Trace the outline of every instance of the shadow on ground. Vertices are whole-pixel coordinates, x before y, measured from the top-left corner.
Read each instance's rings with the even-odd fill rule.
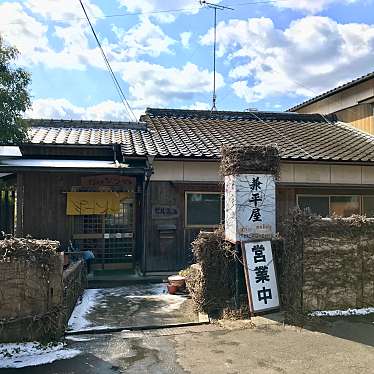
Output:
[[[288,323],[295,326],[299,326],[309,331],[325,333],[325,334],[374,347],[374,314],[370,314],[362,316],[316,317],[310,317],[306,318],[298,316],[286,315],[282,313],[275,313],[260,317],[265,321],[262,323],[266,324],[265,320],[275,323],[282,323],[286,321]]]

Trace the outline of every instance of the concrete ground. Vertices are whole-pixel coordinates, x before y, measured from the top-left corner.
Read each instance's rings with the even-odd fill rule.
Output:
[[[76,337],[68,341],[68,347],[82,350],[81,355],[69,360],[63,360],[33,368],[15,369],[4,369],[0,374],[40,374],[137,373],[194,373],[198,374],[219,373],[232,374],[243,373],[260,374],[297,373],[329,373],[350,374],[354,373],[367,374],[374,372],[374,325],[370,319],[350,320],[337,319],[318,327],[325,332],[318,332],[275,323],[268,319],[258,319],[254,328],[249,323],[235,322],[226,322],[223,326],[209,325],[133,332],[125,331],[115,334]]]
[[[84,292],[82,300],[78,301],[75,309],[69,321],[68,330],[77,330],[97,328],[109,328],[151,325],[164,325],[198,321],[198,316],[193,311],[191,299],[181,295],[169,295],[165,284],[142,283],[119,287],[111,288],[89,289]]]

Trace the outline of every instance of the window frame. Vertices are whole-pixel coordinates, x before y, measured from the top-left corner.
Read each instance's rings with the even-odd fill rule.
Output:
[[[328,199],[328,204],[329,216],[327,217],[321,217],[324,218],[329,218],[330,216],[330,195],[324,194],[296,194],[296,204],[298,208],[299,206],[299,196],[306,197],[323,197]]]
[[[184,197],[185,201],[184,225],[185,228],[217,228],[221,223],[222,225],[223,213],[223,196],[222,192],[218,191],[185,191]],[[188,200],[187,198],[188,194],[192,194],[211,195],[219,195],[220,197],[220,218],[219,216],[220,223],[213,225],[194,225],[188,224]]]
[[[374,199],[374,195],[370,195],[350,194],[306,194],[298,193],[300,194],[296,194],[296,205],[299,206],[299,196],[306,197],[327,197],[328,199],[329,215],[328,217],[322,217],[325,218],[330,218],[331,216],[331,197],[359,197],[359,214],[363,216],[363,205],[364,207],[363,198],[366,197],[373,197]],[[366,218],[373,219],[374,219],[374,217],[368,217]]]
[[[364,201],[364,197],[369,197],[374,198],[374,195],[361,195],[361,215],[363,215]],[[374,217],[366,217],[369,219],[374,219]]]

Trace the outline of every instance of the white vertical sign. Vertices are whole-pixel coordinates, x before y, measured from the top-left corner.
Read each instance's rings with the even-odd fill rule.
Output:
[[[241,174],[239,175],[231,175],[225,177],[225,235],[227,240],[235,243],[243,240],[254,239],[261,239],[270,238],[276,231],[275,196],[275,185],[274,176],[270,174]]]
[[[250,299],[250,306],[253,313],[265,311],[271,309],[275,309],[279,308],[279,299],[277,282],[273,260],[271,245],[271,241],[260,241],[256,242],[245,242],[242,244],[247,286]]]

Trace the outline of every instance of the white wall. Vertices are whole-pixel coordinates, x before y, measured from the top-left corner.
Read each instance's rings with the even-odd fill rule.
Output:
[[[280,178],[280,182],[290,183],[305,184],[362,185],[374,185],[374,166],[347,165],[337,164],[288,163],[281,163]],[[154,173],[151,179],[153,181],[197,182],[217,182],[221,180],[219,172],[219,162],[185,161],[154,161]]]

